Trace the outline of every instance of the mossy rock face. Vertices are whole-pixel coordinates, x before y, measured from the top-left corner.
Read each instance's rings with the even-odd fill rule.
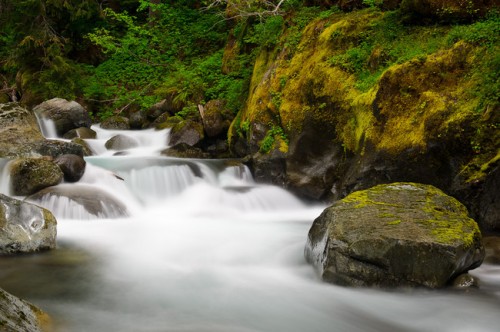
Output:
[[[314,222],[309,232],[305,253],[307,260],[315,266],[323,280],[345,286],[404,287],[419,287],[440,288],[446,286],[457,276],[479,266],[483,261],[485,253],[478,225],[469,217],[466,209],[461,203],[432,186],[412,183],[394,183],[386,185],[380,185],[367,190],[354,192],[325,210]]]
[[[39,128],[34,114],[23,107],[16,103],[9,103],[5,104],[0,104],[0,157],[5,156],[14,156],[20,153],[19,149],[21,145],[36,142],[44,139]]]
[[[0,331],[12,331],[35,332],[51,331],[51,321],[48,315],[35,306],[8,293],[2,289],[0,289]]]
[[[57,222],[51,212],[33,204],[17,200],[4,195],[0,194],[0,255],[16,253],[25,253],[43,250],[52,249],[56,247],[56,232]]]
[[[438,18],[444,21],[460,21],[469,20],[484,16],[490,9],[500,7],[500,2],[496,0],[403,0],[401,6],[403,11],[418,18]]]
[[[70,130],[82,127],[90,128],[92,122],[89,114],[85,108],[75,101],[70,101],[60,98],[55,98],[42,103],[33,108],[33,110],[39,117],[53,120],[55,125],[58,136],[61,137]]]
[[[57,185],[63,180],[63,173],[61,170],[53,161],[42,158],[21,158],[13,161],[9,164],[11,177],[11,191],[13,195],[30,195],[44,188]]]
[[[105,129],[118,130],[126,130],[130,129],[129,119],[125,117],[121,116],[113,116],[106,119],[100,124],[101,128]]]

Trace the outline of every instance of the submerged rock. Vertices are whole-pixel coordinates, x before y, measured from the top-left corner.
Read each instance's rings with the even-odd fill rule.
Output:
[[[36,205],[14,199],[4,195],[0,194],[0,254],[23,253],[55,248],[56,244],[56,228],[57,222],[51,212]]]
[[[27,201],[33,202],[51,210],[59,218],[85,219],[114,218],[124,217],[129,215],[127,207],[114,197],[106,192],[90,186],[82,185],[63,185],[47,188],[36,193],[26,198]]]
[[[41,158],[21,158],[16,160],[15,160],[10,164],[11,186],[11,191],[13,195],[29,195],[34,193],[41,189],[59,184],[63,178],[63,173],[61,170],[53,161]]]
[[[35,306],[8,293],[2,289],[0,289],[0,331],[12,331],[35,332],[50,331],[50,319],[48,315]]]
[[[356,192],[337,202],[323,212],[314,222],[309,232],[305,253],[307,260],[315,266],[323,280],[345,286],[372,286],[379,287],[422,286],[432,288],[439,288],[447,285],[457,276],[479,266],[483,261],[485,253],[479,229],[475,221],[469,218],[465,207],[456,200],[431,186],[412,183],[395,183],[387,185],[380,185],[367,190]]]
[[[42,118],[53,120],[55,125],[56,131],[59,137],[61,137],[70,130],[82,127],[90,127],[92,123],[90,116],[86,109],[81,106],[80,104],[75,101],[70,101],[60,98],[55,98],[44,102],[34,107],[33,111]]]

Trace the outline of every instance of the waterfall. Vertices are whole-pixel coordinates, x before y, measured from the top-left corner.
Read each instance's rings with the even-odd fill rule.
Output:
[[[46,138],[51,139],[57,139],[58,137],[56,129],[55,122],[51,119],[46,118],[42,117],[35,113],[36,119],[37,117],[38,124],[43,136]]]
[[[0,194],[9,195],[10,193],[10,177],[9,164],[9,160],[7,159],[0,158]]]

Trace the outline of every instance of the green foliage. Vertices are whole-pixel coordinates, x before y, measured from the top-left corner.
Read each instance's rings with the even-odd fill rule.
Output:
[[[270,130],[267,131],[266,135],[260,144],[260,152],[264,153],[268,153],[271,151],[275,144],[276,140],[278,137],[286,143],[288,144],[289,142],[288,138],[285,133],[283,129],[279,126],[272,126]]]
[[[260,46],[269,48],[275,46],[278,42],[283,30],[284,26],[284,21],[283,17],[279,16],[271,16],[266,18],[262,21],[254,25],[247,35],[245,36],[244,41],[247,43],[251,43],[256,44]]]
[[[447,36],[447,40],[449,44],[453,44],[459,40],[463,40],[472,44],[488,47],[492,47],[498,44],[500,36],[500,13],[496,11],[491,11],[485,20],[469,25],[458,25],[454,26]]]

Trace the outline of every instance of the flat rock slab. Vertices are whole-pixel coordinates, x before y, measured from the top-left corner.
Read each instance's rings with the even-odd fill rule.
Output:
[[[355,192],[326,209],[314,222],[310,230],[305,251],[306,259],[316,267],[323,280],[345,286],[402,287],[419,287],[439,288],[446,286],[457,276],[480,265],[484,258],[485,253],[480,232],[476,222],[469,217],[466,208],[455,199],[432,186],[412,183],[394,183],[387,185],[379,185],[367,190]]]

